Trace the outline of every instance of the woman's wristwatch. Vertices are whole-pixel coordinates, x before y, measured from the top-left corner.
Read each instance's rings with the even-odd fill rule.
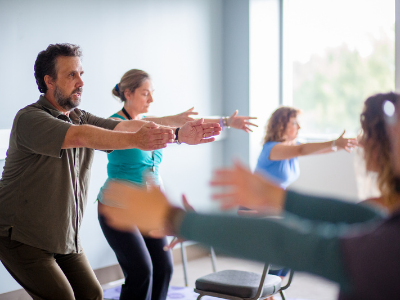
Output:
[[[180,141],[179,143],[178,137],[178,133],[180,128],[178,128],[180,127],[176,128],[175,133],[175,138],[174,143],[178,144],[179,146],[181,143]]]

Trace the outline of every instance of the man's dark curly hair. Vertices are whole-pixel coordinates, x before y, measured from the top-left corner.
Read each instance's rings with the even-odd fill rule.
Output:
[[[44,50],[39,53],[35,62],[34,69],[34,74],[39,91],[43,93],[47,93],[47,86],[44,80],[45,75],[48,75],[55,80],[57,79],[56,61],[59,56],[79,57],[83,56],[79,46],[67,43],[62,44],[51,44]]]

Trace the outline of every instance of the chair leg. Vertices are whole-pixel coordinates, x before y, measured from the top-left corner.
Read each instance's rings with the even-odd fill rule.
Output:
[[[200,300],[203,296],[204,295],[200,294],[199,295],[196,300]]]
[[[280,290],[279,292],[282,299],[282,300],[286,300],[285,294],[283,290]]]
[[[216,271],[216,258],[215,253],[213,248],[211,246],[210,250],[211,254],[212,266],[214,274]]]
[[[185,246],[183,245],[183,241],[181,244],[181,251],[182,261],[184,276],[185,286],[188,287],[188,283],[187,268],[187,258]]]

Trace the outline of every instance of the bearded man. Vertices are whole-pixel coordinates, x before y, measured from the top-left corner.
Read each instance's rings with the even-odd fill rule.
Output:
[[[18,112],[13,123],[7,155],[0,186],[0,259],[9,272],[34,299],[103,299],[101,287],[94,274],[82,249],[79,238],[79,230],[86,205],[91,163],[93,159],[94,149],[106,150],[137,148],[143,150],[153,150],[166,147],[167,143],[173,143],[177,138],[173,132],[179,132],[179,140],[189,144],[197,144],[212,141],[209,137],[219,134],[221,129],[218,124],[210,123],[204,124],[200,121],[188,122],[178,130],[160,126],[154,123],[138,120],[120,121],[100,118],[77,108],[80,103],[83,88],[81,54],[79,46],[68,44],[54,44],[38,54],[34,68],[37,85],[42,94],[37,102],[27,106]]]

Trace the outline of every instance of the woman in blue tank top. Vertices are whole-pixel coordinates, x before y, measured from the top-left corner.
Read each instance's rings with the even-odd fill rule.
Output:
[[[271,116],[266,127],[266,134],[264,138],[264,145],[260,155],[258,161],[255,171],[263,175],[281,187],[285,189],[299,177],[300,171],[298,161],[299,156],[321,153],[327,153],[343,149],[350,152],[353,147],[357,145],[356,139],[348,139],[343,137],[344,133],[337,139],[332,141],[313,143],[306,143],[302,144],[296,141],[300,127],[297,118],[300,110],[290,107],[279,107]]]
[[[99,214],[99,221],[103,232],[109,244],[114,251],[125,276],[125,282],[122,286],[119,300],[166,300],[168,289],[173,269],[171,251],[163,251],[167,243],[166,238],[156,239],[142,236],[138,230],[131,232],[124,232],[116,230],[107,225],[103,217]],[[115,150],[108,154],[108,161],[107,170],[108,178],[98,194],[99,207],[103,206],[102,199],[103,189],[109,180],[116,179],[125,180],[142,187],[146,186],[146,179],[159,186],[159,166],[162,160],[162,150],[144,151],[137,149]],[[121,110],[110,117],[116,119],[142,119],[142,114],[147,113],[150,105],[153,101],[153,87],[149,74],[141,70],[133,69],[124,74],[120,81],[112,90],[112,94],[121,100],[125,104]],[[164,126],[179,127],[190,121],[195,120],[190,116],[198,114],[191,109],[176,115],[157,118],[147,116],[146,120],[151,121]],[[221,126],[231,127],[243,130],[247,132],[251,131],[250,126],[257,126],[249,122],[252,117],[237,116],[237,110],[229,117],[218,119],[207,119],[203,122],[219,122]]]
[[[299,110],[291,107],[279,107],[271,116],[266,127],[266,134],[264,138],[264,145],[257,162],[255,172],[259,173],[282,188],[285,189],[299,177],[300,173],[298,158],[300,156],[321,153],[327,153],[343,149],[350,152],[353,147],[357,145],[356,139],[347,139],[343,137],[344,133],[337,139],[331,141],[315,143],[308,143],[302,144],[296,141],[300,126],[298,122],[297,117]],[[280,269],[270,270],[269,274],[284,276],[288,273],[289,269]]]

